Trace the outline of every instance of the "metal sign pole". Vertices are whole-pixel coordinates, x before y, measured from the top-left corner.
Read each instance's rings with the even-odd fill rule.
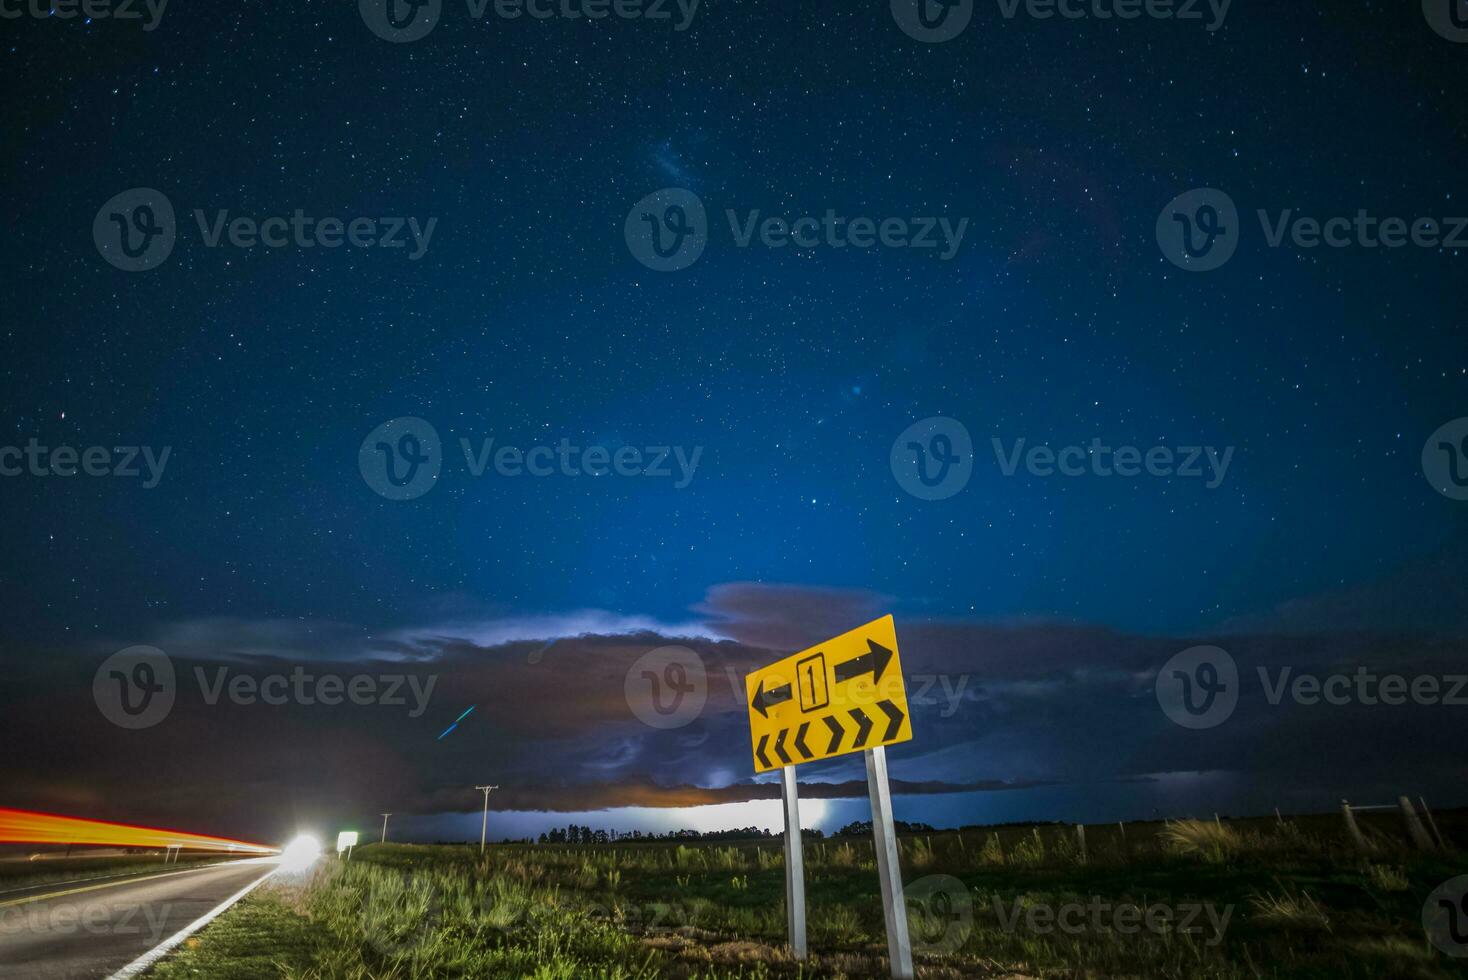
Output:
[[[798,793],[795,766],[782,767],[782,790],[785,831],[784,851],[786,878],[787,920],[790,946],[795,958],[804,960],[807,956],[806,915],[802,841],[799,816]]]
[[[899,980],[913,980],[914,973],[905,900],[901,878],[899,852],[895,831],[884,746],[880,745],[865,752],[877,866],[880,880],[892,978]]]

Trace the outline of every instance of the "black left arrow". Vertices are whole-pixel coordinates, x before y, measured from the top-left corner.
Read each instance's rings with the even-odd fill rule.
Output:
[[[774,751],[783,764],[787,766],[791,765],[792,761],[785,748],[785,742],[789,733],[789,729],[781,729],[776,739],[774,746]]]
[[[802,754],[807,761],[812,757],[812,753],[805,743],[805,737],[810,726],[810,722],[802,722],[792,742],[793,747]]]
[[[769,738],[769,734],[764,734],[760,738],[754,754],[757,759],[764,768],[773,768],[773,765],[765,754],[765,748]]]
[[[834,679],[837,684],[870,673],[875,681],[879,680],[894,656],[893,651],[868,638],[868,652],[836,665],[834,669]]]
[[[761,678],[751,702],[751,707],[767,718],[767,709],[781,703],[791,700],[792,696],[791,686],[789,683],[766,690],[764,686],[764,679]]]

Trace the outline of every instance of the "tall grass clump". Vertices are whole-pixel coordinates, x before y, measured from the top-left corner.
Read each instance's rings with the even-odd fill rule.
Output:
[[[1234,831],[1218,823],[1194,820],[1170,822],[1160,835],[1164,850],[1171,854],[1197,858],[1211,864],[1222,864],[1240,853],[1244,845],[1243,839]]]

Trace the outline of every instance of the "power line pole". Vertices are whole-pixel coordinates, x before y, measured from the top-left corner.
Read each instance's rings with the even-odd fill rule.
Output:
[[[487,808],[489,793],[499,788],[497,785],[486,785],[484,786],[476,786],[475,789],[484,792],[484,806],[481,833],[481,855],[484,852],[487,827]]]
[[[388,819],[392,814],[390,813],[382,813],[383,819],[383,823],[381,839],[380,843],[385,843],[386,834]]]

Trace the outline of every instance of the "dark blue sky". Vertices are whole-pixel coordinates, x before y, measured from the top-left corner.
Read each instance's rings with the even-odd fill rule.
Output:
[[[75,660],[88,676],[105,653],[207,621],[217,643],[267,622],[301,628],[281,655],[368,657],[383,637],[540,616],[544,639],[573,634],[577,610],[670,626],[697,620],[711,588],[749,581],[884,596],[901,621],[1058,622],[1153,638],[1330,630],[1461,636],[1463,617],[1431,590],[1461,595],[1468,505],[1435,493],[1421,471],[1424,440],[1468,409],[1462,249],[1267,248],[1254,211],[1440,218],[1463,214],[1468,47],[1439,38],[1412,4],[1235,5],[1220,31],[1177,22],[1011,21],[983,3],[961,37],[927,46],[898,31],[886,3],[704,2],[689,30],[633,21],[475,21],[453,0],[428,38],[392,45],[370,34],[352,3],[218,9],[177,0],[153,32],[113,21],[6,20],[7,120],[0,155],[7,246],[0,263],[4,443],[171,446],[158,487],[113,478],[0,478],[8,548],[0,565],[10,658]],[[431,245],[418,262],[392,250],[204,248],[191,211],[437,218]],[[951,216],[970,220],[954,259],[909,250],[735,248],[724,210],[775,215]],[[703,448],[695,480],[470,477],[460,440]],[[1002,476],[990,445],[1026,443],[1234,447],[1228,478],[1214,490],[1195,480]],[[1185,273],[1162,256],[1153,229],[1167,201],[1198,186],[1225,189],[1243,214],[1239,254],[1217,272]],[[650,272],[630,254],[622,229],[634,201],[667,186],[693,190],[708,208],[712,239],[698,263],[679,273]],[[104,263],[90,235],[99,206],[128,187],[158,188],[179,212],[179,241],[165,265],[132,275]],[[371,492],[356,466],[362,438],[382,421],[426,418],[445,443],[444,473],[428,496],[396,503]],[[976,446],[973,480],[950,500],[922,501],[902,491],[888,461],[897,434],[932,415],[963,421]],[[1295,613],[1363,589],[1354,622]],[[992,777],[1048,779],[1064,768],[1051,756]],[[33,804],[65,799],[62,776],[30,784]],[[24,675],[7,696],[41,705],[38,675]],[[984,779],[968,766],[934,767],[930,778]],[[391,804],[392,789],[373,787],[361,799]]]

